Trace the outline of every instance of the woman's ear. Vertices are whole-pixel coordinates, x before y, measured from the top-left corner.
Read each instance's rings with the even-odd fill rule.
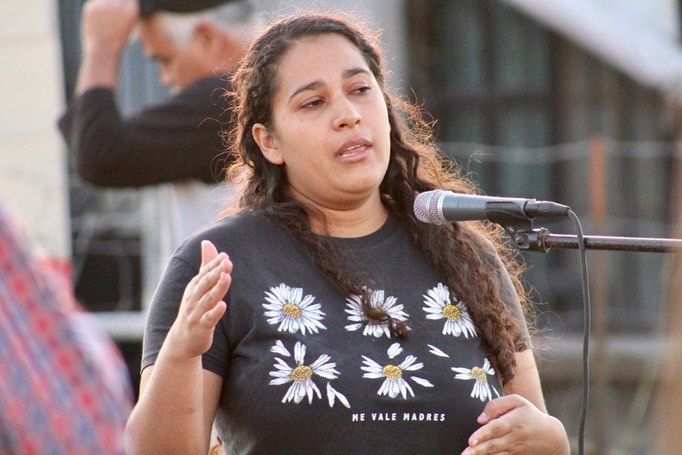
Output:
[[[281,154],[277,140],[275,136],[262,124],[257,123],[252,126],[252,134],[264,157],[273,164],[278,165],[284,164],[284,160]]]

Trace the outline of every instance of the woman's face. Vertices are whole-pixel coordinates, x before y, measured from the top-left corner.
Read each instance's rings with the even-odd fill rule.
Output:
[[[388,167],[390,151],[390,129],[386,104],[381,90],[359,50],[345,38],[335,33],[299,39],[284,55],[279,65],[277,79],[278,83],[272,104],[274,124],[268,129],[261,125],[254,126],[253,133],[265,157],[272,163],[284,166],[294,197],[310,202],[321,208],[343,210],[355,208],[369,200],[378,201],[378,188]]]

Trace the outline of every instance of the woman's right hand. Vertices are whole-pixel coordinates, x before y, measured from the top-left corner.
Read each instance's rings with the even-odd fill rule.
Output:
[[[226,303],[222,300],[227,292],[231,283],[232,264],[227,254],[223,252],[219,253],[214,245],[209,240],[203,240],[201,244],[201,267],[198,273],[187,285],[179,309],[178,315],[169,332],[166,342],[176,358],[188,359],[200,356],[208,350],[212,344],[214,329],[226,311]]]

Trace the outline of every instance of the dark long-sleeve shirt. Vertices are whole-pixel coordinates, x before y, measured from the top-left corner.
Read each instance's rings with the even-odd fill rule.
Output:
[[[231,119],[228,100],[224,97],[228,79],[223,76],[203,79],[189,86],[167,101],[151,106],[128,118],[122,118],[112,90],[104,88],[94,88],[85,92],[70,105],[58,124],[70,151],[71,161],[79,175],[86,181],[97,186],[110,187],[135,187],[188,180],[197,180],[212,184],[224,179],[224,167],[229,161],[222,133],[228,130]]]

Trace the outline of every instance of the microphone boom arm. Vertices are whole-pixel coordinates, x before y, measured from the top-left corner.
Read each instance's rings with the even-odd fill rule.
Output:
[[[656,252],[671,253],[682,252],[682,239],[634,237],[606,236],[591,236],[587,235],[583,237],[586,249],[637,252]],[[551,234],[549,230],[544,228],[532,228],[528,230],[521,230],[505,228],[517,247],[522,250],[547,253],[551,248],[578,249],[579,245],[576,235]]]

